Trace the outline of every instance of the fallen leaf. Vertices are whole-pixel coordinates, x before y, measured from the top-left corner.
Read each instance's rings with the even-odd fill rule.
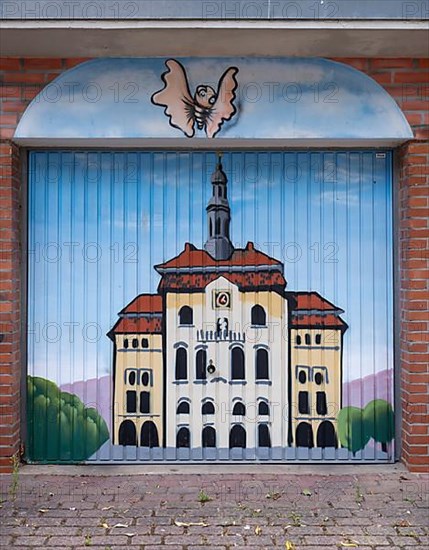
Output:
[[[71,511],[75,511],[76,509],[76,507],[70,507],[69,510]]]
[[[250,530],[250,525],[245,525],[244,528],[246,530]]]
[[[102,510],[102,511],[106,511],[111,509],[114,507],[112,506],[105,506],[107,507],[103,507]]]
[[[127,528],[130,526],[127,524],[118,523],[114,525],[113,528]]]
[[[296,547],[295,547],[294,543],[290,542],[292,541],[287,540],[285,543],[285,550],[295,550]]]
[[[46,513],[50,510],[47,509],[44,509],[42,508],[38,510],[40,513]]]
[[[255,529],[255,534],[259,536],[260,534],[261,536],[262,530],[260,526],[256,526]]]
[[[174,523],[176,526],[181,527],[199,526],[203,527],[207,527],[210,525],[204,522],[183,522],[175,520]]]
[[[255,509],[254,511],[255,513],[259,513],[263,510],[259,509]]]
[[[349,539],[345,540],[347,541],[342,541],[340,542],[340,546],[347,548],[355,548],[359,546],[359,543],[356,541]]]
[[[125,533],[125,535],[131,537],[135,536],[136,533]]]
[[[272,492],[274,493],[268,493],[266,496],[267,499],[271,499],[276,500],[280,498],[281,497],[281,493],[277,492]]]
[[[101,527],[108,529],[109,527],[109,525],[105,522],[101,524]]]
[[[302,491],[302,495],[307,496],[311,496],[312,494],[312,493],[309,489],[305,489]]]

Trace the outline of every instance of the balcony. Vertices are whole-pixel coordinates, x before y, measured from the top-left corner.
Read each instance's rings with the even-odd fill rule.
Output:
[[[197,341],[202,343],[213,342],[245,343],[245,332],[226,330],[219,331],[199,329],[197,332]]]

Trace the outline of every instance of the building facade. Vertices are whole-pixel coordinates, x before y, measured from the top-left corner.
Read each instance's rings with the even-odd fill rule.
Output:
[[[235,249],[230,238],[231,217],[228,196],[227,178],[219,161],[211,179],[212,194],[207,207],[207,240],[202,250],[187,242],[179,256],[155,267],[161,278],[156,295],[139,295],[119,313],[120,318],[109,334],[114,343],[113,444],[135,446],[202,449],[216,448],[222,451],[236,448],[256,450],[271,448],[279,450],[290,445],[308,448],[338,447],[337,416],[342,404],[342,369],[343,335],[348,327],[339,315],[344,312],[315,292],[287,292],[283,263],[255,249],[252,241],[243,249]]]

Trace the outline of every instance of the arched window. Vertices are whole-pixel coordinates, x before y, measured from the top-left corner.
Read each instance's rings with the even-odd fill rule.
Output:
[[[270,415],[269,406],[265,401],[261,401],[258,406],[258,414],[261,415]]]
[[[244,404],[240,402],[238,402],[234,405],[233,409],[233,413],[231,413],[235,416],[245,416],[246,414],[246,409]]]
[[[231,370],[231,380],[245,380],[245,363],[244,354],[243,350],[239,347],[233,347],[231,355],[231,361],[232,365]]]
[[[196,379],[199,380],[205,380],[207,376],[207,370],[206,372],[207,362],[207,354],[206,350],[202,349],[201,349],[197,351],[196,356]]]
[[[215,414],[215,409],[214,405],[211,401],[207,401],[202,405],[201,414],[204,415],[210,415]]]
[[[209,236],[212,237],[213,235],[213,225],[211,217],[209,219]]]
[[[133,338],[132,341],[132,346],[134,349],[138,348],[139,342],[137,338]]]
[[[134,423],[130,420],[124,420],[121,424],[119,430],[119,445],[127,446],[128,445],[132,446],[136,446],[137,442],[136,429]]]
[[[141,381],[143,386],[148,386],[149,382],[149,373],[147,372],[143,372],[141,376]]]
[[[126,350],[129,346],[129,341],[126,337],[124,340],[124,347]]]
[[[300,335],[297,335],[296,338],[296,343],[298,346],[301,345],[302,341],[302,339]]]
[[[323,421],[319,426],[317,433],[317,447],[331,447],[338,448],[338,442],[337,438],[333,424],[329,421]]]
[[[268,350],[260,348],[256,352],[256,380],[269,380],[269,369]]]
[[[259,305],[256,305],[252,307],[251,314],[251,324],[254,326],[265,326],[266,324],[266,315],[265,311],[263,307]]]
[[[258,427],[258,446],[261,447],[271,447],[271,440],[270,436],[269,427],[265,424],[260,424]]]
[[[229,221],[227,218],[224,222],[224,234],[228,239],[229,237]]]
[[[231,429],[229,439],[229,447],[232,448],[236,447],[241,448],[246,448],[246,432],[243,426],[239,425],[234,425]]]
[[[141,429],[141,446],[148,447],[158,447],[159,443],[158,432],[155,424],[151,421],[145,421]]]
[[[188,306],[183,306],[179,311],[179,325],[192,325],[193,323],[193,309]]]
[[[176,414],[189,414],[190,412],[190,407],[189,403],[185,401],[181,401],[178,405],[177,409]]]
[[[306,345],[310,345],[311,343],[311,337],[309,333],[306,333],[305,336],[305,343]]]
[[[317,372],[314,377],[315,382],[317,385],[321,385],[323,382],[323,375],[319,372]]]
[[[149,346],[149,342],[148,338],[142,338],[141,343],[142,348],[148,348]]]
[[[321,343],[321,334],[316,334],[315,339],[315,343],[318,345],[322,344]]]
[[[299,447],[313,448],[314,444],[312,427],[309,423],[305,422],[301,422],[296,429],[296,446]]]
[[[207,426],[203,428],[202,433],[202,447],[216,447],[216,433],[215,429],[211,426]]]
[[[187,380],[187,352],[185,348],[179,347],[176,351],[175,374],[176,380]]]
[[[136,372],[134,371],[130,371],[128,375],[128,381],[129,385],[135,385],[136,381]]]
[[[182,427],[178,430],[176,438],[176,447],[181,448],[189,448],[190,446],[190,432],[188,428],[186,427]]]
[[[302,371],[299,371],[298,379],[301,384],[305,384],[307,380],[307,375],[305,371],[304,370],[300,370]]]

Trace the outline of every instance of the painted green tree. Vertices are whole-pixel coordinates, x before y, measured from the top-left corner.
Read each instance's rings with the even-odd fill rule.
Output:
[[[363,420],[363,412],[360,408],[349,406],[340,410],[337,420],[338,424],[338,433],[339,439],[342,445],[347,448],[355,455],[356,452],[364,448],[369,441],[370,437],[365,428]]]
[[[346,407],[340,410],[337,420],[338,424],[338,435],[342,446],[347,448],[354,454],[365,447],[372,437],[375,441],[381,444],[382,452],[387,452],[387,444],[394,438],[394,412],[390,404],[384,400],[378,399],[368,403],[364,409],[356,407]]]
[[[106,424],[95,408],[86,407],[76,395],[61,391],[56,384],[44,378],[27,376],[27,382],[28,426],[27,449],[29,459],[34,461],[49,462],[80,462],[87,459],[105,442],[109,439],[109,432]]]
[[[386,400],[378,399],[372,401],[366,405],[363,411],[363,419],[368,435],[381,445],[383,452],[387,452],[387,444],[394,438],[394,412],[390,404]]]

